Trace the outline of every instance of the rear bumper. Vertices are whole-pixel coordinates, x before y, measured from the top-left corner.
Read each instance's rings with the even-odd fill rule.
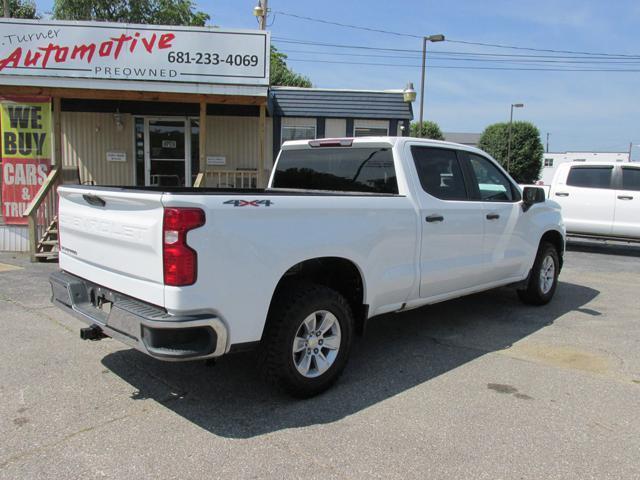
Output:
[[[157,359],[169,361],[204,359],[224,355],[227,345],[227,329],[221,320],[214,316],[204,314],[192,315],[170,315],[163,309],[124,295],[62,271],[52,273],[49,280],[52,290],[52,303],[71,314],[85,323],[99,326],[107,335]],[[98,308],[100,303],[105,303],[109,308]]]

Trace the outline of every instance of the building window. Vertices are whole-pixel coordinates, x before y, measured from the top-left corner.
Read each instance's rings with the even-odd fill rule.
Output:
[[[553,164],[554,162],[552,158],[545,158],[544,161],[544,166],[547,167],[553,167]]]
[[[389,122],[382,120],[356,120],[354,124],[354,137],[377,136],[387,136],[388,134]]]
[[[298,125],[296,126],[282,126],[282,131],[281,140],[283,144],[285,141],[294,140],[316,139],[316,125]]]

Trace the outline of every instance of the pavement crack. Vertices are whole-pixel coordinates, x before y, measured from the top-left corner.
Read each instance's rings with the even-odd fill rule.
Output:
[[[131,416],[131,413],[113,418],[98,424],[89,426],[66,435],[57,441],[42,445],[42,446],[26,451],[20,453],[12,456],[0,464],[0,469],[3,469],[13,462],[32,456],[40,452],[44,451],[62,444],[80,435],[122,420]]]

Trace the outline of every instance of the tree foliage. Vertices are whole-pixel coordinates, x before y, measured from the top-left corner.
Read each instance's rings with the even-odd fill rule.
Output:
[[[196,11],[195,3],[191,0],[55,0],[53,8],[53,18],[61,20],[92,20],[129,23],[174,25],[204,26],[210,17],[207,13]]]
[[[544,149],[540,137],[539,130],[530,122],[517,121],[512,123],[512,133],[510,162],[507,161],[508,149],[509,123],[498,123],[488,126],[484,131],[479,141],[479,147],[494,157],[512,176],[519,183],[533,183],[538,180],[542,164]]]
[[[304,87],[309,88],[313,86],[309,78],[293,72],[286,64],[287,55],[281,52],[279,52],[275,46],[271,46],[270,59],[270,84],[274,86],[283,86]]]
[[[9,0],[9,13],[12,18],[27,19],[38,19],[39,15],[37,14],[35,1],[31,0]]]
[[[430,121],[423,121],[420,128],[420,122],[412,122],[410,128],[410,132],[412,137],[418,137],[439,140],[445,140],[444,136],[439,126],[436,122]]]

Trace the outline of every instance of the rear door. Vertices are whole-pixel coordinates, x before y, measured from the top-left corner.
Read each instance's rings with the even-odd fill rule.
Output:
[[[568,232],[599,235],[611,235],[612,231],[616,197],[616,193],[613,187],[613,165],[571,165],[565,182],[560,181],[554,186],[552,199],[561,204],[563,217]]]
[[[421,238],[420,269],[420,297],[425,298],[439,296],[476,286],[482,282],[483,266],[483,209],[480,203],[469,200],[462,169],[455,150],[414,144],[409,146],[406,154],[412,157],[419,181],[416,187],[422,233]]]
[[[616,236],[640,238],[640,167],[628,166],[621,166],[617,181],[617,188],[615,192],[615,213],[612,234]]]
[[[472,196],[480,202],[483,208],[484,236],[483,252],[485,257],[486,271],[485,282],[497,282],[522,275],[525,269],[525,262],[528,261],[530,248],[524,237],[523,211],[520,204],[521,196],[520,192],[504,173],[489,159],[473,153],[461,152],[465,156],[472,178]]]
[[[163,259],[162,243],[163,209],[161,201],[162,194],[158,192],[139,192],[122,189],[110,189],[75,187],[60,187],[59,195],[60,266],[63,270],[103,286],[160,306],[164,304]]]

